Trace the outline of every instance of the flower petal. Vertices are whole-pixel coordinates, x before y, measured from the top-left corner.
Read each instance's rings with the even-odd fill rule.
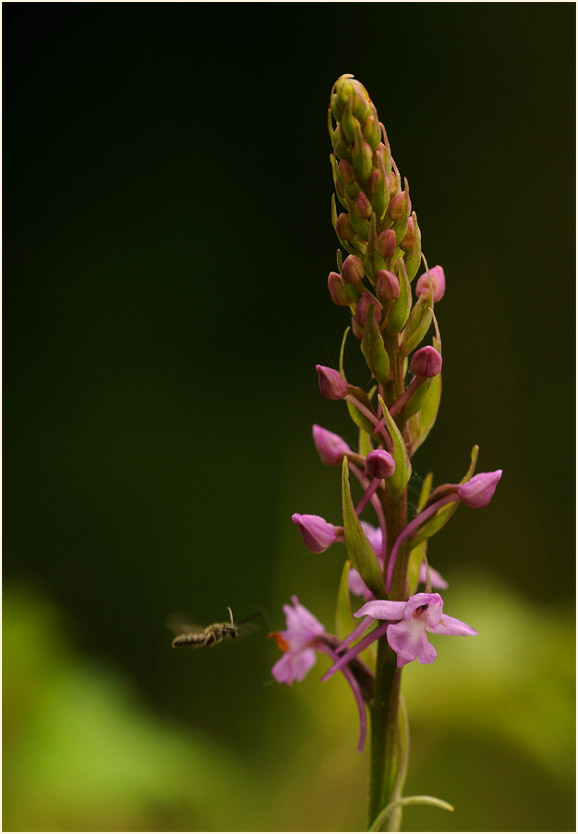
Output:
[[[442,577],[440,573],[430,566],[429,567],[429,574],[432,588],[448,589],[448,582]],[[426,563],[422,562],[419,575],[419,583],[425,584],[427,580],[427,570]]]
[[[354,613],[355,618],[369,615],[377,619],[389,620],[393,621],[400,620],[404,615],[404,611],[408,603],[400,601],[378,600],[371,600],[363,605],[358,611]]]
[[[431,663],[437,658],[437,652],[427,639],[425,623],[421,620],[413,619],[389,625],[387,631],[387,639],[390,646],[397,654],[397,666],[400,667],[416,659],[421,663]]]
[[[295,653],[291,652],[284,654],[275,664],[272,669],[272,673],[278,682],[290,685],[294,680],[299,681],[303,680],[306,675],[316,662],[316,654],[313,648],[300,651]]]
[[[427,626],[427,630],[432,633],[448,635],[469,636],[474,636],[478,634],[477,630],[467,624],[459,619],[442,614],[440,621],[436,626]]]

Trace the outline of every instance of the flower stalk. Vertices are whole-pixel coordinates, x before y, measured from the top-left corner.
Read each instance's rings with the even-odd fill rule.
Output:
[[[407,488],[413,471],[413,457],[435,424],[441,396],[442,353],[439,326],[433,309],[447,291],[443,267],[429,268],[421,250],[421,233],[408,186],[394,162],[386,131],[365,88],[349,74],[339,77],[331,92],[328,116],[335,195],[332,202],[332,221],[342,249],[327,280],[331,302],[351,315],[349,329],[357,340],[372,379],[368,390],[349,384],[344,373],[344,337],[339,370],[317,365],[318,385],[323,398],[345,401],[359,437],[357,448],[329,430],[314,425],[313,436],[322,464],[341,467],[342,518],[335,524],[316,515],[292,515],[306,547],[314,553],[336,552],[344,543],[347,554],[337,604],[338,635],[330,634],[293,595],[293,607],[285,606],[287,629],[272,634],[284,654],[271,670],[278,681],[287,684],[305,677],[321,652],[332,662],[321,681],[340,671],[350,685],[360,717],[359,749],[363,749],[367,725],[366,709],[370,717],[370,776],[368,830],[400,831],[403,807],[420,802],[451,810],[447,802],[428,796],[402,797],[409,752],[407,717],[400,704],[403,666],[410,662],[433,663],[438,653],[427,637],[428,633],[473,637],[478,632],[468,624],[444,613],[442,596],[431,588],[446,589],[447,581],[427,562],[428,542],[449,520],[460,503],[474,509],[487,506],[503,473],[499,470],[474,475],[477,447],[466,475],[459,483],[442,484],[432,491],[432,473],[424,479],[416,513],[410,517]],[[362,492],[354,501],[349,477],[353,474]],[[371,512],[376,527],[360,516]],[[417,277],[423,261],[426,270]]]

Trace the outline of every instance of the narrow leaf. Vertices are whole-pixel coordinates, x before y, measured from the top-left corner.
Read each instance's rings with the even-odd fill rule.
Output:
[[[419,582],[419,576],[422,563],[426,556],[427,548],[427,540],[425,540],[411,550],[408,562],[408,569],[407,573],[410,592],[410,596],[416,593]]]
[[[410,314],[412,303],[411,288],[403,259],[399,257],[395,264],[394,271],[399,281],[400,289],[400,293],[392,309],[389,314],[386,330],[387,335],[392,336],[400,332],[406,323]]]
[[[419,512],[423,509],[431,491],[433,480],[433,473],[429,472],[424,479],[421,490],[417,505],[417,511]]]
[[[426,439],[434,425],[438,414],[441,397],[441,374],[438,374],[433,380],[427,391],[428,395],[424,401],[420,412],[410,418],[409,423],[412,438],[413,438],[410,448],[410,454],[413,455]]]
[[[366,319],[363,336],[361,342],[361,349],[369,368],[372,372],[376,380],[385,388],[389,380],[390,372],[390,361],[384,345],[383,339],[378,325],[375,320],[374,313],[374,305],[370,305],[366,315]]]
[[[339,588],[336,612],[336,636],[341,640],[351,633],[358,623],[354,618],[351,603],[349,588],[349,573],[351,566],[350,560],[346,560],[344,566],[341,577]]]
[[[371,435],[363,429],[359,429],[359,443],[358,447],[359,451],[359,454],[365,457],[373,450],[373,446],[371,440]]]
[[[392,476],[387,480],[387,489],[390,495],[394,498],[398,496],[405,487],[408,482],[411,475],[412,469],[405,443],[398,427],[394,420],[390,415],[386,405],[381,396],[378,393],[378,400],[382,409],[388,431],[392,439],[393,448],[392,453],[396,464],[396,468]]]
[[[354,507],[351,495],[347,457],[344,457],[342,471],[342,496],[345,542],[349,558],[367,586],[377,598],[385,598],[385,589],[383,583],[382,574],[374,551],[364,532]]]

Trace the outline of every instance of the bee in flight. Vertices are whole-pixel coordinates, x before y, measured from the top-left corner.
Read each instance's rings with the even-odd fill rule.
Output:
[[[251,627],[245,627],[245,624],[260,616],[263,612],[259,611],[235,623],[231,608],[227,607],[230,618],[229,622],[214,623],[205,627],[179,624],[172,627],[177,635],[172,642],[172,648],[194,648],[214,646],[226,639],[236,639],[250,631]]]

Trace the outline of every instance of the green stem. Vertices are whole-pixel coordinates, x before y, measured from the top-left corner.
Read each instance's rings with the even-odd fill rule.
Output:
[[[398,721],[401,680],[401,669],[397,669],[397,655],[390,649],[385,636],[379,641],[377,654],[375,691],[371,715],[371,756],[370,793],[368,815],[368,826],[371,825],[382,809],[398,799],[402,786],[398,776],[401,763],[401,756]],[[384,501],[387,520],[388,538],[391,530],[391,542],[394,542],[407,523],[407,490],[404,490],[395,502]],[[387,820],[388,830],[398,831],[401,822],[402,806],[397,806]],[[392,589],[392,599],[405,599],[405,582],[399,581]]]
[[[371,716],[371,759],[370,792],[368,815],[368,826],[372,824],[379,812],[397,798],[394,794],[399,766],[398,714],[401,678],[401,669],[397,669],[397,658],[384,637],[379,641],[377,657],[375,692]],[[399,830],[395,828],[388,830]]]

